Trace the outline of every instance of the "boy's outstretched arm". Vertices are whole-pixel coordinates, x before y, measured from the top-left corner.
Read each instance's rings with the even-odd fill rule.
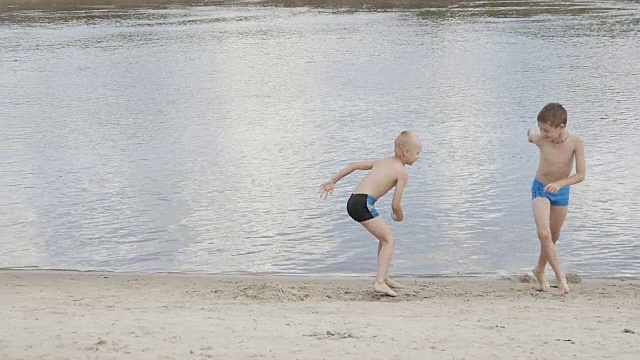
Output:
[[[533,131],[535,130],[529,129],[528,130],[527,134],[528,140],[529,142],[537,145],[540,138],[540,133]]]
[[[333,192],[335,188],[335,184],[340,180],[350,174],[356,170],[370,170],[373,166],[375,161],[371,160],[372,161],[364,161],[351,163],[341,170],[333,177],[322,184],[321,189],[320,197],[326,199],[329,194]]]
[[[392,219],[399,222],[404,220],[404,216],[403,210],[401,204],[402,196],[405,188],[408,181],[408,174],[405,169],[400,175],[396,183],[394,195],[392,201]]]

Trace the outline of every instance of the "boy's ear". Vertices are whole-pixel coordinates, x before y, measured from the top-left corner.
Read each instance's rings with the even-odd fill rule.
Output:
[[[409,155],[408,154],[409,149],[408,148],[404,148],[403,151],[403,155],[405,156]]]
[[[566,126],[565,124],[561,124],[558,128],[562,130],[563,130],[567,127]]]

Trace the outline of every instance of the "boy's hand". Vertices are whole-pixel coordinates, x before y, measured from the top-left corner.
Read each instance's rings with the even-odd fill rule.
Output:
[[[392,212],[391,216],[393,220],[397,222],[401,222],[403,219],[398,216],[397,216],[395,212]]]
[[[330,181],[327,181],[321,185],[320,198],[322,198],[326,201],[327,196],[334,192],[335,187],[335,183],[333,181],[329,180]]]
[[[563,187],[561,183],[559,182],[552,182],[554,183],[547,184],[544,189],[544,191],[553,194],[555,194]]]

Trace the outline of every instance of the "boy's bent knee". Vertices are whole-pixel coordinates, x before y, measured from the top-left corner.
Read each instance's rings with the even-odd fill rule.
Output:
[[[378,239],[384,243],[392,244],[394,243],[394,239],[393,236],[384,236]]]
[[[549,230],[539,230],[538,233],[538,237],[540,241],[552,241],[552,236]]]

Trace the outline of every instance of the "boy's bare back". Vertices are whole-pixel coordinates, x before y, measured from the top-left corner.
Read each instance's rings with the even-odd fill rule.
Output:
[[[369,194],[378,199],[383,196],[395,186],[399,179],[407,179],[408,175],[407,171],[403,163],[395,157],[390,157],[384,159],[373,161],[372,167],[363,180],[359,183],[354,192],[355,193]]]

